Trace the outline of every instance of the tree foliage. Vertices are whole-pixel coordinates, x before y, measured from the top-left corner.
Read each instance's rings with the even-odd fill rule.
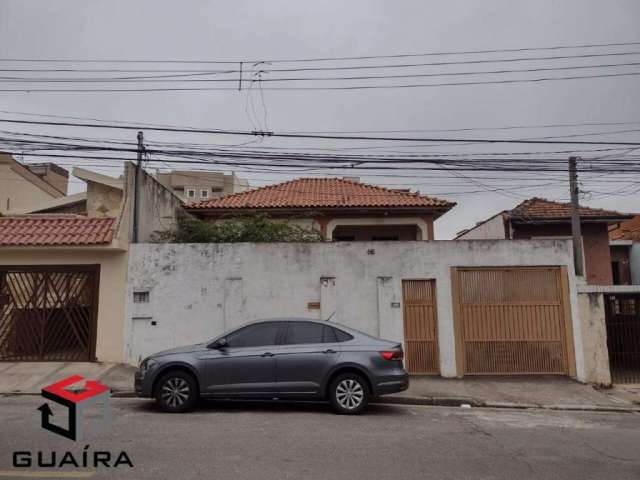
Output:
[[[255,242],[263,243],[278,242],[312,242],[321,241],[320,233],[316,229],[302,227],[287,221],[275,220],[264,214],[257,214],[225,218],[221,221],[214,223],[208,222],[193,218],[183,218],[178,221],[176,228],[156,233],[153,240],[157,242],[180,243],[222,243]]]

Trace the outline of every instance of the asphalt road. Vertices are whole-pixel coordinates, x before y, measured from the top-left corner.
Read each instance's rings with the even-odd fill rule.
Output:
[[[24,478],[15,475],[41,475],[43,471],[62,472],[54,468],[12,469],[12,453],[19,450],[41,451],[48,457],[54,449],[60,457],[69,450],[80,463],[84,446],[88,445],[89,459],[94,451],[126,452],[135,467],[126,466],[70,469],[73,474],[96,478],[169,479],[335,479],[534,479],[640,479],[640,415],[631,413],[599,413],[474,409],[416,406],[374,405],[366,415],[349,417],[335,415],[324,405],[209,403],[195,413],[175,415],[159,413],[151,402],[134,399],[112,399],[112,420],[105,432],[88,434],[82,442],[72,442],[40,428],[40,412],[36,410],[44,399],[33,397],[0,397],[0,478]]]

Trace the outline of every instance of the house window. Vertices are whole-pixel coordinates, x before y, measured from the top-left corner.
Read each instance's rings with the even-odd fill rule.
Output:
[[[200,198],[203,199],[209,199],[209,189],[201,189],[200,192]]]
[[[195,199],[196,197],[196,188],[194,187],[185,187],[186,197],[188,199]]]
[[[149,301],[149,291],[137,291],[133,293],[133,302],[136,303],[148,303]]]

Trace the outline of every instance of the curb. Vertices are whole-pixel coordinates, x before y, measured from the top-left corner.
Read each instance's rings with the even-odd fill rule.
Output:
[[[434,406],[471,408],[487,408],[511,410],[528,410],[573,411],[615,413],[640,413],[640,406],[619,407],[613,406],[583,405],[551,405],[528,403],[501,402],[483,401],[467,397],[417,397],[393,395],[371,399],[371,404],[394,404],[401,405]],[[137,398],[135,391],[131,390],[112,391],[112,398]],[[0,392],[0,397],[27,396],[39,396],[41,393],[19,392]]]
[[[435,406],[460,407],[467,408],[483,408],[506,409],[522,410],[535,409],[541,410],[564,411],[605,412],[612,413],[640,413],[640,407],[636,406],[623,407],[591,405],[551,405],[528,403],[496,402],[488,401],[481,401],[472,398],[456,397],[419,397],[397,396],[387,396],[372,400],[371,404],[391,404],[412,405]]]

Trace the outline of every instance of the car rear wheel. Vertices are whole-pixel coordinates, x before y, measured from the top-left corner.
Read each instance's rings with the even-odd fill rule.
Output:
[[[333,408],[337,413],[344,414],[358,414],[365,410],[368,404],[368,398],[369,394],[367,384],[363,377],[357,374],[347,373],[338,376],[332,381],[329,390],[329,399]]]
[[[187,372],[179,371],[174,371],[163,375],[157,384],[155,394],[156,401],[162,410],[166,412],[176,413],[185,412],[194,408],[197,402],[198,397],[197,384],[193,376]]]

